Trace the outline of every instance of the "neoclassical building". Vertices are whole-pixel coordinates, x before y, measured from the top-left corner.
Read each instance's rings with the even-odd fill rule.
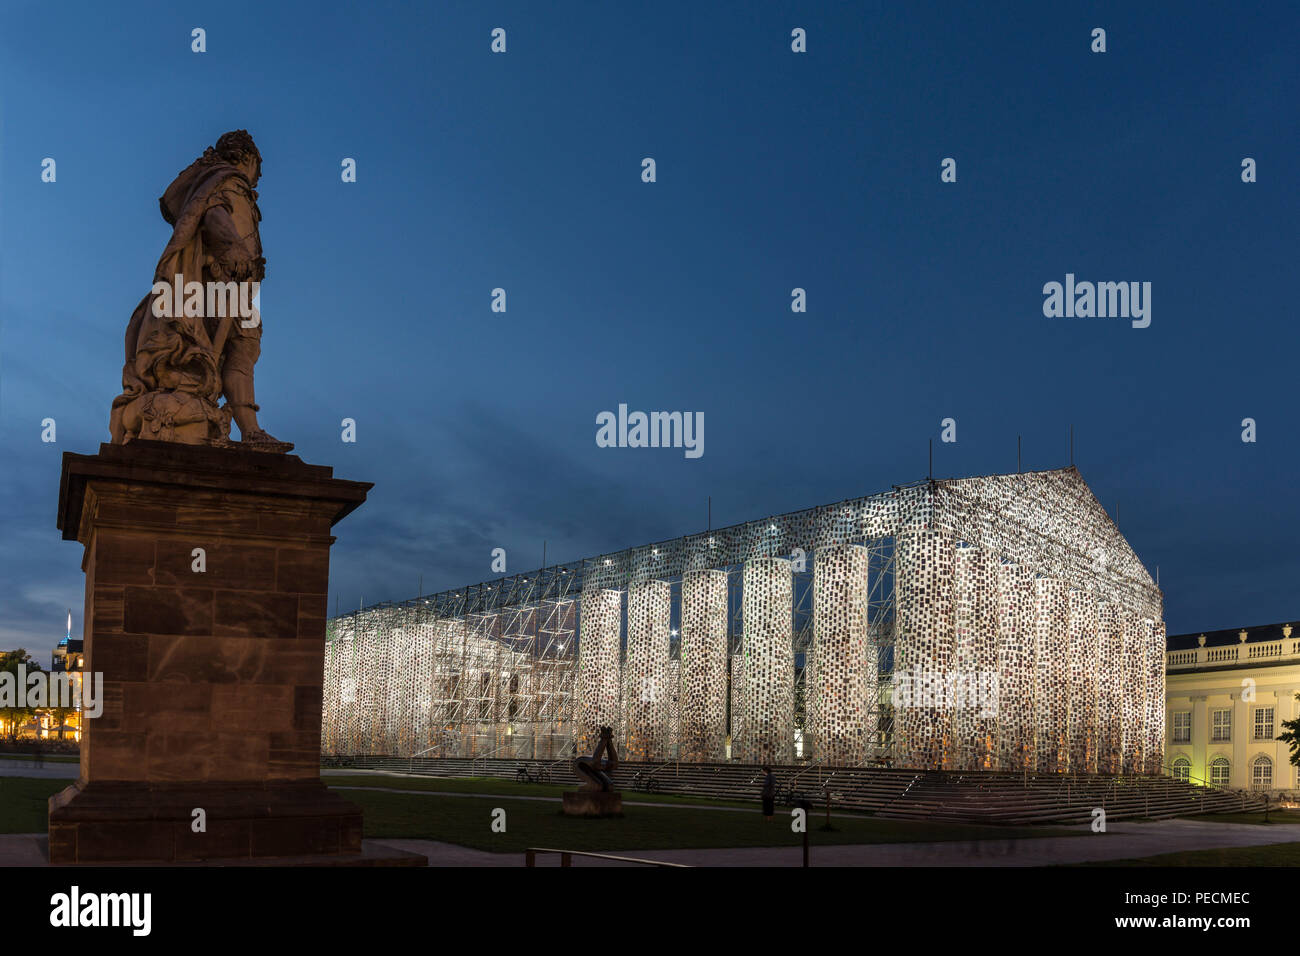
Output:
[[[1290,762],[1290,747],[1277,739],[1283,721],[1300,717],[1300,633],[1294,633],[1291,623],[1170,636],[1167,657],[1167,771],[1180,779],[1237,789],[1247,789],[1294,796],[1300,791],[1299,771]]]

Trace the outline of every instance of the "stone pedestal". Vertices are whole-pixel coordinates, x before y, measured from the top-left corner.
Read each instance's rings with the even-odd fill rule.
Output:
[[[621,792],[607,792],[596,790],[580,790],[562,793],[562,812],[566,815],[588,817],[622,817]]]
[[[64,537],[85,546],[85,675],[103,675],[103,713],[84,721],[79,780],[49,800],[50,862],[229,860],[361,852],[362,819],[360,809],[324,788],[319,775],[323,663],[331,526],[362,503],[372,484],[334,479],[331,468],[306,464],[294,456],[136,440],[126,446],[102,445],[98,456],[64,454],[58,521]],[[206,831],[194,832],[198,809],[204,812]]]

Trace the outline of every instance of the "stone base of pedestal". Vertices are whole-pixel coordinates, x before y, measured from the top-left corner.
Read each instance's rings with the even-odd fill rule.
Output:
[[[623,816],[621,793],[592,790],[581,790],[572,792],[564,792],[562,796],[562,811],[565,815],[587,817],[619,817]]]
[[[363,502],[370,484],[335,479],[330,468],[238,446],[219,448],[135,441],[126,446],[104,445],[96,456],[64,454],[58,525],[66,538],[82,542],[86,580],[85,673],[102,684],[99,714],[86,713],[78,782],[49,800],[49,859],[52,864],[255,860],[361,854],[361,810],[322,785],[319,768],[329,560],[333,524]]]
[[[212,783],[164,787],[133,783],[77,783],[49,798],[49,856],[51,863],[172,862],[215,860],[242,860],[311,854],[360,854],[363,817],[359,808],[316,782],[257,785]]]

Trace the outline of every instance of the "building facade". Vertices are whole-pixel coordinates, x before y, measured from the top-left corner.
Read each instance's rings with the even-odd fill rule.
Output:
[[[74,700],[71,708],[52,707],[39,716],[40,737],[80,741],[82,728],[81,693],[81,684],[84,668],[84,638],[72,635],[72,615],[69,609],[67,632],[52,652],[51,674],[67,673],[71,675]]]
[[[1290,760],[1290,746],[1276,739],[1283,730],[1282,723],[1300,716],[1300,633],[1294,633],[1291,623],[1171,636],[1167,653],[1166,706],[1168,721],[1166,743],[1166,772],[1178,778],[1227,788],[1252,790],[1295,798],[1300,795],[1300,773]]]

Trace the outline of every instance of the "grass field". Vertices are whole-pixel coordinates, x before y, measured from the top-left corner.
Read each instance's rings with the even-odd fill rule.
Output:
[[[1184,818],[1197,821],[1221,823],[1264,825],[1287,824],[1300,824],[1300,810],[1269,810],[1267,822],[1263,812],[1241,812],[1206,814]]]
[[[488,793],[508,795],[549,797],[558,800],[563,791],[576,789],[577,782],[566,784],[526,784],[507,779],[487,777],[463,778],[441,778],[422,776],[394,776],[379,774],[329,774],[321,776],[327,785],[333,787],[375,787],[419,791],[435,791],[465,793]],[[624,802],[645,802],[754,808],[758,807],[757,796],[751,802],[718,800],[705,797],[646,793],[630,790],[623,791]]]
[[[58,754],[45,754],[42,759],[46,762],[56,762],[78,764],[81,758],[76,755]],[[28,762],[32,762],[34,758],[33,754],[21,753],[0,753],[0,759],[9,760],[16,760]]]
[[[651,807],[628,807],[622,819],[586,820],[562,816],[558,807],[559,787],[520,784],[494,779],[420,779],[354,775],[326,778],[331,785],[383,787],[413,791],[408,793],[345,789],[338,792],[364,809],[366,837],[424,838],[498,852],[519,852],[530,846],[556,846],[580,851],[765,846],[801,846],[801,837],[791,832],[789,812],[783,808],[769,825],[754,806],[744,805],[746,812],[731,811],[716,801],[691,804],[691,799],[627,793],[625,799],[669,804]],[[1023,838],[1081,834],[1080,830],[1021,827],[994,827],[879,819],[867,816],[834,817],[832,832],[821,831],[822,818],[814,814],[810,821],[811,845]],[[47,798],[67,786],[72,779],[0,777],[0,833],[34,833],[46,831]],[[506,811],[506,833],[492,833],[493,809]],[[418,792],[437,789],[453,791],[467,796],[442,796]],[[484,795],[509,791],[515,794],[504,798]],[[527,800],[521,796],[543,796],[549,800]]]
[[[1188,851],[1165,854],[1137,859],[1107,861],[1078,865],[1093,867],[1300,867],[1300,843],[1293,842],[1260,846]]]
[[[64,779],[14,777],[0,776],[0,833],[44,833],[47,829],[47,801],[50,796],[64,789],[74,781],[75,776]]]
[[[497,852],[519,852],[532,845],[594,851],[774,846],[801,847],[801,836],[791,832],[789,813],[780,814],[768,824],[756,809],[746,813],[703,806],[628,807],[622,819],[585,820],[561,815],[557,803],[487,797],[442,797],[354,790],[341,793],[364,809],[366,837],[415,838],[431,839]],[[1077,835],[1080,831],[1046,829],[986,827],[870,818],[835,818],[833,832],[820,831],[820,818],[810,820],[811,845],[890,843],[946,840],[1011,839],[1033,836]],[[506,811],[506,833],[492,833],[492,813],[497,807]]]

